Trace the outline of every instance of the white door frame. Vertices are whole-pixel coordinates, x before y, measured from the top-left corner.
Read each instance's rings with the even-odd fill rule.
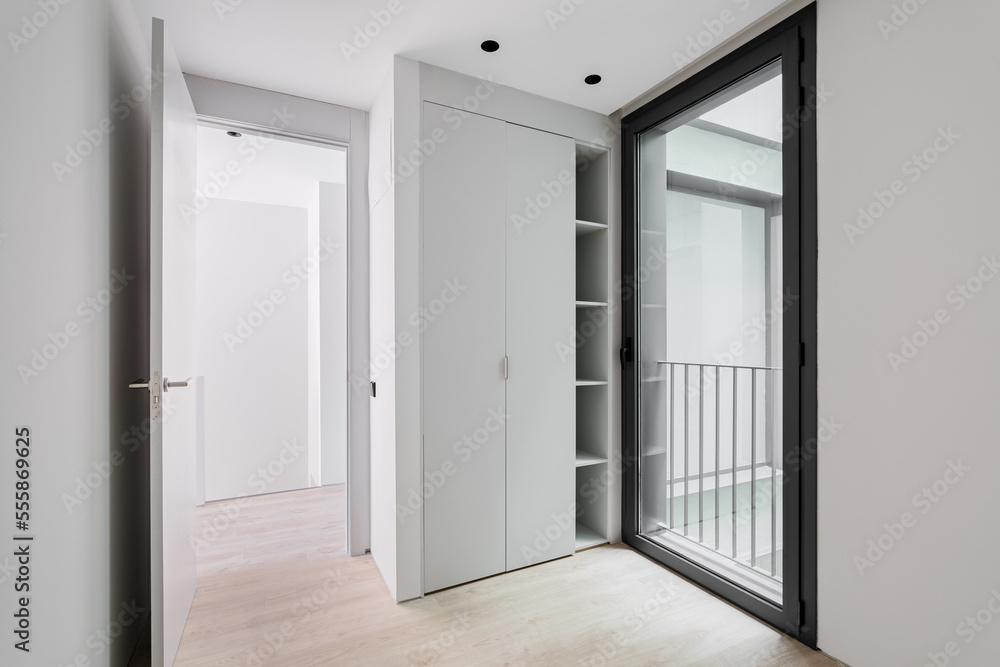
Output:
[[[364,555],[370,548],[369,339],[369,249],[368,164],[369,141],[367,112],[186,74],[200,124],[266,134],[292,141],[345,150],[347,157],[347,189],[348,377],[343,380],[348,383],[347,504],[347,551],[352,556]],[[275,128],[274,117],[280,120]]]

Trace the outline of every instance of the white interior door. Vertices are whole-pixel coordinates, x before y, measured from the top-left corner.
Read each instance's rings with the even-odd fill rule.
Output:
[[[506,531],[507,571],[574,553],[575,541],[575,461],[576,359],[572,349],[575,320],[575,142],[570,138],[512,124],[507,126],[506,332],[509,373],[507,384],[507,406],[508,412],[506,456]]]
[[[505,336],[505,122],[424,103],[424,137],[436,143],[435,152],[427,158],[423,176],[424,255],[423,310],[416,323],[424,332],[424,516],[425,591],[429,592],[505,571],[505,385],[504,374]]]
[[[197,132],[195,111],[178,62],[165,37],[163,20],[153,19],[152,70],[164,72],[163,83],[152,90],[150,219],[150,376],[151,414],[155,424],[150,437],[151,629],[153,666],[170,666],[173,662],[196,588],[196,561],[190,538],[194,535],[196,497],[195,474],[195,386],[179,386],[194,375],[195,343],[195,226],[181,215],[181,206],[194,203],[197,153]]]

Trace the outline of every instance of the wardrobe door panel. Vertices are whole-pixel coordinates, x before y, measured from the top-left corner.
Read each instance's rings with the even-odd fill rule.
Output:
[[[424,146],[435,145],[423,168],[423,312],[413,315],[413,323],[423,330],[424,488],[416,492],[423,497],[425,585],[426,593],[505,571],[505,386],[503,364],[505,349],[505,122],[425,102],[423,124]]]
[[[507,571],[573,553],[575,544],[575,391],[576,365],[573,335],[575,324],[575,142],[568,138],[511,124],[507,125],[507,276],[507,353],[509,357],[507,445]]]

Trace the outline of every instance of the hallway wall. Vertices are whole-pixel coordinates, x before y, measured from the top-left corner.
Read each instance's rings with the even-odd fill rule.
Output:
[[[10,0],[0,5],[0,25],[5,26],[4,48],[0,49],[0,77],[9,93],[0,132],[2,197],[0,201],[0,302],[4,324],[0,329],[0,430],[3,434],[3,497],[13,500],[14,428],[30,427],[31,517],[26,535],[38,536],[30,545],[31,589],[19,592],[30,599],[31,653],[16,650],[11,632],[0,650],[0,663],[7,665],[60,665],[88,659],[96,667],[125,664],[148,612],[148,510],[145,506],[148,427],[144,394],[127,390],[127,384],[147,373],[146,278],[141,269],[146,247],[148,99],[156,78],[147,78],[150,46],[128,0],[45,3],[48,13],[34,0]],[[13,546],[0,555],[0,606],[6,615],[15,613]],[[111,628],[117,637],[109,643],[99,638]]]

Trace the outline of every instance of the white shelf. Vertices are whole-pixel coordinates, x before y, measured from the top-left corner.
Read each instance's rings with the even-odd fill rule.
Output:
[[[576,467],[581,467],[600,464],[607,462],[607,458],[597,456],[588,452],[577,450],[576,453]]]
[[[605,231],[609,228],[607,224],[586,221],[580,220],[576,220],[576,236],[581,236],[599,231]]]
[[[603,544],[608,540],[577,521],[576,528],[576,540],[575,549],[578,551]]]
[[[588,331],[576,353],[576,386],[588,388],[576,393],[576,419],[577,447],[575,455],[576,501],[580,512],[576,526],[576,551],[608,543],[607,535],[617,534],[618,517],[611,517],[610,493],[607,476],[615,473],[610,466],[613,435],[610,430],[611,394],[608,381],[600,378],[611,378],[618,367],[617,356],[612,360],[611,343],[612,322],[610,309],[613,298],[609,270],[612,265],[613,246],[609,225],[614,219],[609,200],[610,166],[610,150],[577,144],[575,249],[576,257],[576,332]]]

